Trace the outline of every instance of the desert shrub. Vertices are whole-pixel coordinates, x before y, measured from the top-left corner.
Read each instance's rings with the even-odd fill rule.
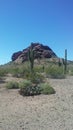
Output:
[[[29,79],[30,75],[30,71],[27,67],[24,71],[24,73],[23,78],[28,79]]]
[[[29,69],[27,68],[22,68],[24,67],[20,68],[19,69],[17,74],[18,76],[16,77],[27,78],[28,78],[29,74]]]
[[[7,69],[8,73],[11,73],[13,77],[22,78],[27,78],[29,74],[29,69],[27,67],[19,66],[16,67],[16,66],[8,68]]]
[[[41,95],[42,94],[54,94],[55,92],[54,88],[51,87],[49,83],[44,83],[40,84]]]
[[[73,70],[69,70],[69,75],[73,76]]]
[[[19,87],[19,86],[18,82],[15,82],[11,81],[7,83],[6,86],[7,89],[18,89]]]
[[[64,75],[63,68],[61,67],[56,66],[52,66],[47,68],[46,69],[46,73],[48,77],[60,79],[65,78],[65,73]]]
[[[31,96],[40,94],[40,87],[35,84],[31,84],[33,83],[29,80],[24,80],[24,81],[20,83],[19,88],[20,88],[19,93],[24,96]]]
[[[68,74],[73,76],[73,65],[71,64],[70,65],[69,64],[67,68],[68,70]]]
[[[11,72],[13,76],[14,77],[18,77],[19,73],[19,68],[13,68],[12,72]]]
[[[36,72],[32,73],[29,73],[29,75],[28,79],[31,80],[32,83],[36,83],[37,84],[41,82],[43,82],[44,78],[42,74],[38,73],[34,73]]]
[[[7,72],[8,73],[12,74],[13,77],[18,77],[19,69],[19,67],[13,66],[9,67],[6,68]]]
[[[0,68],[0,77],[2,77],[6,75],[7,74],[7,70],[3,68]]]
[[[19,93],[24,96],[30,96],[42,94],[54,94],[55,92],[55,91],[48,83],[34,84],[29,80],[24,80],[24,81],[20,83],[19,88],[20,88]]]
[[[44,65],[42,65],[34,67],[35,72],[41,73],[44,72]]]

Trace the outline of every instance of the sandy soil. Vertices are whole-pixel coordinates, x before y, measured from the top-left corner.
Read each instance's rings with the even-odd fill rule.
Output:
[[[71,76],[69,77],[66,78],[68,79],[49,79],[50,84],[53,86],[56,91],[56,94],[52,95],[42,95],[31,97],[22,97],[24,96],[19,95],[18,90],[6,90],[4,86],[5,85],[4,83],[0,83],[0,130],[73,130],[73,77]],[[12,77],[11,80],[13,80]],[[6,81],[8,80],[7,78]]]

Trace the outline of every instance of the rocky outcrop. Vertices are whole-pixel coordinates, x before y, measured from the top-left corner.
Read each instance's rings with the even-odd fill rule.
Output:
[[[57,57],[57,56],[50,47],[44,45],[39,43],[32,43],[32,47],[35,53],[33,54],[35,54],[34,57],[35,59],[40,58],[48,58]],[[29,49],[31,46],[30,44],[30,46],[22,51],[17,52],[12,55],[12,61],[20,62],[24,62],[28,60],[28,53]]]
[[[12,56],[12,61],[15,61],[22,53],[22,51],[21,51],[14,53]]]

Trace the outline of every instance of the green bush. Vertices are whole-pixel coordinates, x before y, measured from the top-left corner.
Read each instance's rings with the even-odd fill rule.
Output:
[[[44,67],[45,69],[44,65],[41,65],[34,67],[35,72],[41,73],[44,72]]]
[[[20,94],[24,96],[30,96],[42,94],[54,94],[55,92],[55,90],[47,83],[43,83],[36,85],[38,84],[33,84],[30,80],[26,80],[22,82],[21,82],[19,86],[20,90],[19,91]]]
[[[60,67],[53,65],[55,66],[53,66],[46,68],[46,73],[48,77],[54,78],[61,79],[65,78],[65,73],[64,75],[63,69],[64,68]]]
[[[32,81],[30,82],[37,84],[41,82],[43,82],[44,78],[42,74],[38,73],[37,73],[33,72],[35,73],[30,73],[28,79]]]
[[[18,89],[19,87],[19,86],[18,82],[15,82],[11,81],[7,83],[6,86],[7,89]]]
[[[68,70],[68,74],[72,76],[73,76],[73,66],[69,66]]]
[[[13,68],[12,72],[11,72],[13,76],[14,77],[18,77],[19,73],[19,68]]]
[[[19,67],[13,66],[9,67],[6,68],[7,72],[8,73],[12,74],[13,77],[18,77],[19,71]]]
[[[42,94],[54,94],[55,92],[54,88],[53,88],[47,83],[44,83],[40,84],[41,95]]]
[[[10,68],[12,67],[8,68],[7,69],[8,73],[11,73],[13,77],[22,78],[27,78],[29,75],[29,71],[27,67],[19,66],[16,67],[15,65],[14,67]]]
[[[33,83],[29,80],[24,80],[24,81],[20,83],[19,88],[20,88],[19,93],[24,96],[31,96],[40,94],[40,87],[35,84],[31,84]]]
[[[6,75],[7,74],[7,70],[3,68],[0,68],[0,77],[2,77]]]

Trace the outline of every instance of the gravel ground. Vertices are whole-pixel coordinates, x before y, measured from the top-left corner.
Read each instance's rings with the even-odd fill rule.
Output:
[[[0,130],[73,130],[73,77],[71,76],[69,77],[66,78],[68,79],[49,79],[49,81],[52,87],[56,90],[56,94],[52,95],[42,95],[31,97],[24,97],[20,95],[19,96],[18,90],[6,90],[4,86],[4,83],[0,83]]]

